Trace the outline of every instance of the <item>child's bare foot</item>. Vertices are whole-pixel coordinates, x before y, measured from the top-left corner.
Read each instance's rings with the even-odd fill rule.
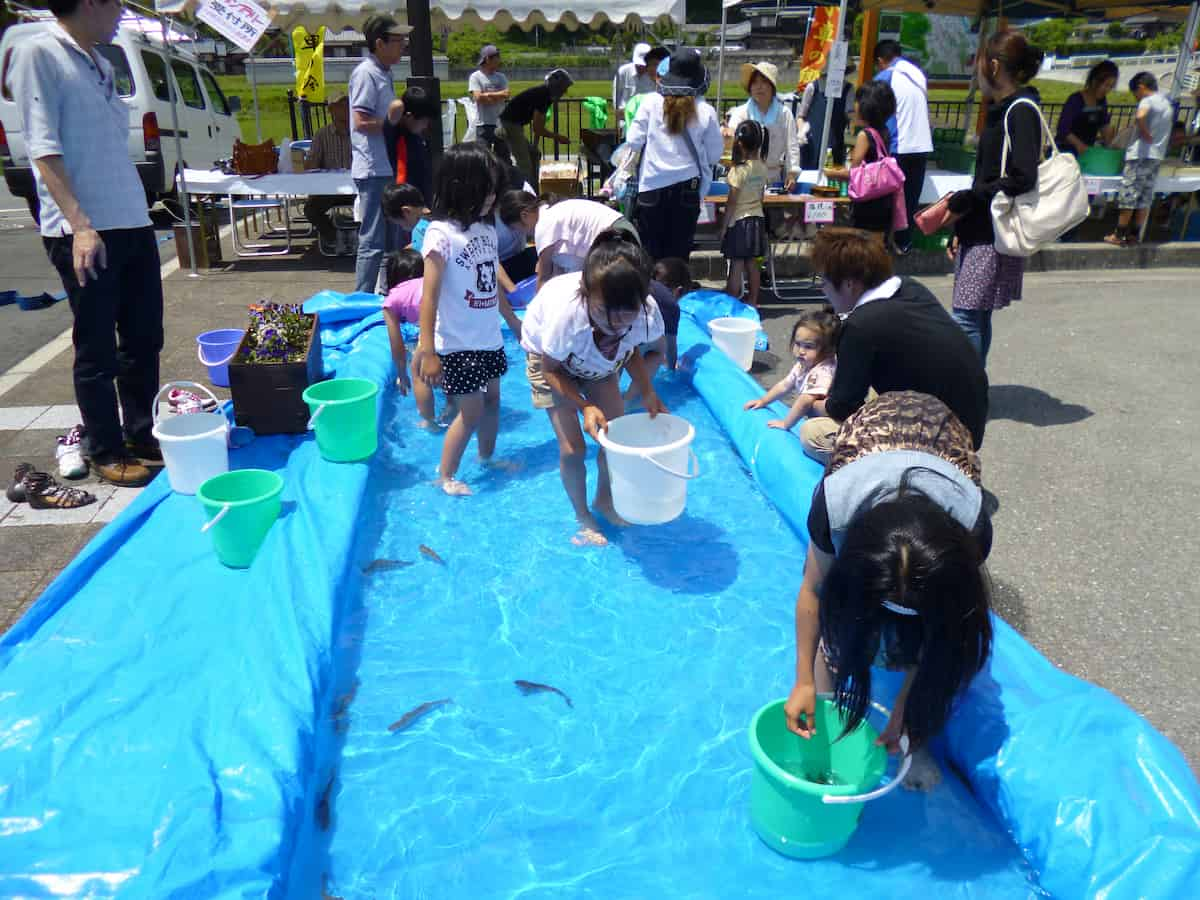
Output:
[[[622,518],[616,511],[611,499],[605,502],[597,501],[593,504],[593,509],[605,518],[608,522],[617,527],[627,527],[631,524]]]
[[[416,425],[418,429],[433,433],[438,433],[443,429],[436,422],[425,418],[420,418]]]
[[[608,542],[607,538],[600,532],[598,523],[592,516],[579,518],[579,532],[570,540],[574,545],[582,547],[587,546],[606,546]]]
[[[438,483],[443,491],[450,496],[471,496],[473,493],[469,486],[463,482],[454,478],[439,479]]]
[[[492,458],[484,459],[480,458],[480,465],[487,469],[490,469],[510,474],[518,472],[523,469],[523,463],[517,460]]]

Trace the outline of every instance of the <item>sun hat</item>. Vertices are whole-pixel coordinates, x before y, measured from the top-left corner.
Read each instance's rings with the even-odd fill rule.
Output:
[[[499,49],[494,45],[489,44],[480,49],[477,65],[482,65],[485,61],[491,57],[500,55]]]
[[[677,50],[669,59],[669,66],[666,74],[662,76],[659,86],[659,92],[665,96],[700,96],[706,91],[709,84],[709,76],[703,64],[699,51],[691,48]]]
[[[778,92],[778,69],[776,65],[766,61],[753,64],[748,63],[741,65],[740,80],[742,88],[748,92],[755,73],[761,74],[771,85]]]
[[[632,56],[632,61],[635,65],[644,66],[646,63],[646,56],[652,49],[650,44],[646,43],[639,43],[635,45]]]

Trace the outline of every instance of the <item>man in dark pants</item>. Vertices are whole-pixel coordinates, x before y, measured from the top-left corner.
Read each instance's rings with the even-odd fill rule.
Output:
[[[128,110],[117,93],[113,70],[95,46],[113,40],[123,10],[120,0],[49,0],[56,24],[16,46],[11,81],[36,179],[41,209],[40,229],[49,258],[60,275],[73,313],[74,386],[85,429],[85,452],[96,475],[122,487],[144,485],[154,474],[142,460],[161,461],[162,457],[152,433],[152,404],[159,386],[159,356],[163,343],[163,302],[157,242],[147,213],[145,192],[128,152]]]
[[[903,58],[901,44],[894,40],[879,41],[875,51],[876,63],[879,71],[875,78],[890,85],[896,98],[896,114],[888,123],[890,148],[905,176],[904,194],[907,216],[910,224],[918,207],[928,159],[933,149],[928,107],[927,80],[920,68]],[[911,248],[911,227],[894,235],[897,250],[903,254]]]

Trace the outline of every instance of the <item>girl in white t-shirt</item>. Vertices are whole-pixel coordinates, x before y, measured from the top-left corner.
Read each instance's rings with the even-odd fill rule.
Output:
[[[626,367],[641,391],[645,410],[653,416],[667,410],[655,392],[639,346],[659,339],[664,333],[664,323],[657,304],[649,294],[651,261],[642,249],[618,230],[602,231],[586,257],[582,272],[564,274],[549,280],[530,303],[523,322],[522,345],[527,352],[527,369],[534,407],[546,409],[559,444],[561,478],[579,524],[575,544],[605,545],[607,541],[587,505],[584,430],[594,438],[599,430],[607,430],[608,420],[624,414],[624,405],[619,386],[620,371]],[[625,524],[614,511],[605,452],[598,453],[598,478],[594,509],[615,525]]]
[[[555,275],[581,271],[585,258],[597,236],[602,232],[613,229],[624,232],[627,240],[640,244],[641,240],[634,225],[617,211],[601,203],[584,199],[567,199],[543,208],[537,220],[534,235],[537,262],[538,290]]]
[[[462,143],[445,150],[435,181],[432,219],[424,235],[421,252],[426,263],[420,312],[419,378],[430,387],[441,385],[458,410],[445,435],[439,469],[439,482],[447,495],[470,495],[470,489],[455,477],[467,444],[478,430],[478,453],[485,464],[491,463],[498,432],[501,376],[508,370],[500,327],[500,313],[512,314],[498,282],[498,248],[495,227],[483,221],[495,203],[497,191],[489,152],[479,143]]]
[[[813,415],[825,415],[824,404],[836,373],[836,350],[841,323],[831,307],[803,312],[794,325],[791,340],[791,351],[796,362],[786,376],[760,397],[745,403],[744,410],[760,409],[791,392],[796,397],[784,419],[768,420],[768,427],[787,430],[795,426],[802,417]]]

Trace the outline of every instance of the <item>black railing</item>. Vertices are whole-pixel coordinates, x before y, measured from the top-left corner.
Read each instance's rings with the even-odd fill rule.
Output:
[[[292,90],[287,90],[287,99],[292,140],[311,139],[316,132],[329,123],[329,115],[326,103],[315,103],[297,97]]]

